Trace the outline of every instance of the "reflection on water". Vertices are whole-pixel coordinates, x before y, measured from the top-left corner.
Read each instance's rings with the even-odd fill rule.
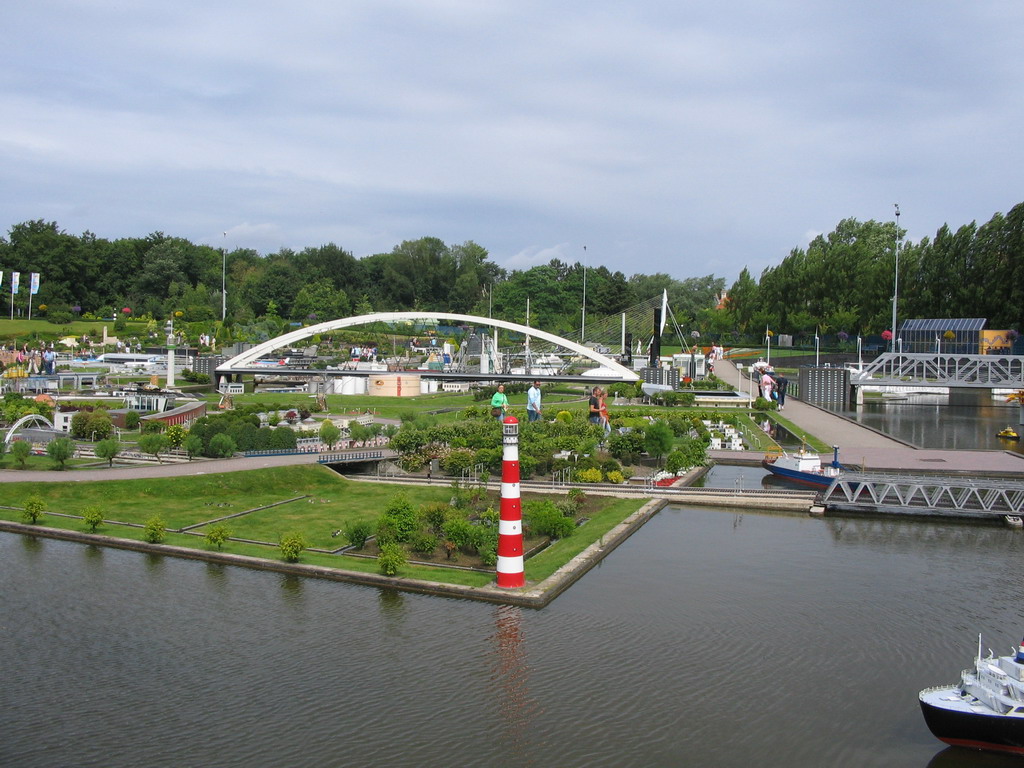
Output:
[[[911,395],[904,399],[869,400],[855,410],[844,412],[842,415],[921,448],[956,450],[1007,450],[1024,454],[1024,446],[1021,442],[997,438],[997,433],[1006,426],[1018,424],[1019,411],[1017,406],[993,401],[973,406],[950,406],[946,395]]]
[[[490,687],[492,694],[497,701],[500,718],[502,751],[513,761],[522,765],[544,765],[543,754],[538,754],[528,736],[540,709],[536,701],[531,697],[529,689],[530,667],[523,623],[522,609],[514,606],[499,606],[494,608],[495,632],[490,638],[493,645],[493,661]]]
[[[762,479],[770,474],[759,466],[743,466],[716,464],[709,469],[705,475],[693,483],[692,487],[705,488],[748,490],[762,487]]]
[[[0,632],[6,657],[0,705],[5,714],[0,766],[330,765],[647,766],[901,766],[1020,765],[1016,760],[948,751],[926,730],[916,696],[923,687],[954,681],[973,653],[978,631],[989,647],[1005,649],[1017,643],[1024,621],[1024,532],[930,521],[842,520],[675,506],[665,508],[550,606],[536,611],[312,580],[165,558],[158,568],[142,554],[109,549],[99,558],[80,545],[0,534]]]

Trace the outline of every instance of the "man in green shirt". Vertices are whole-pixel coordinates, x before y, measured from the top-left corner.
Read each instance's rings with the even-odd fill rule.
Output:
[[[499,385],[497,390],[491,400],[492,415],[495,416],[499,423],[502,423],[508,409],[508,401],[507,397],[504,393],[504,385]]]

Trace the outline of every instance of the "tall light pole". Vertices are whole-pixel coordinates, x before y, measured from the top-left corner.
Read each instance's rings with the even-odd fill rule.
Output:
[[[223,233],[224,240],[222,244],[222,325],[226,320],[226,232]]]
[[[586,307],[586,276],[587,272],[586,257],[587,246],[585,244],[583,247],[584,252],[583,269],[583,292],[582,311],[581,334],[581,344],[585,344],[586,340],[585,335]]]
[[[895,267],[894,274],[894,291],[892,309],[891,342],[892,346],[891,351],[895,352],[897,348],[897,315],[899,260],[901,241],[901,236],[899,224],[900,210],[899,203],[895,203],[896,233]]]

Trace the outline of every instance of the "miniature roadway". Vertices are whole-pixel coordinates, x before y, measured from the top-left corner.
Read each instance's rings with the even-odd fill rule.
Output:
[[[852,469],[911,474],[959,474],[1024,477],[1024,455],[1002,450],[939,450],[918,448],[815,406],[788,397],[780,415],[822,441],[840,447],[840,461]],[[0,482],[84,482],[115,479],[136,479],[222,473],[317,462],[321,455],[310,453],[278,456],[265,456],[146,465],[131,465],[112,468],[79,469],[62,472],[50,470],[0,470]],[[763,452],[747,451],[710,450],[707,454],[716,461],[760,465]],[[737,384],[740,391],[746,391],[750,384],[728,359],[716,362],[717,376],[727,382]],[[823,463],[831,462],[830,452],[821,455]]]

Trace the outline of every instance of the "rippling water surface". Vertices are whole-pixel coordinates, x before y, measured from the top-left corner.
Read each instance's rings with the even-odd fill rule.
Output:
[[[1021,762],[945,749],[926,729],[916,703],[919,688],[954,681],[972,657],[978,631],[998,653],[1018,643],[1024,628],[1023,534],[1006,529],[917,522],[837,520],[669,507],[546,609],[530,611],[345,585],[0,534],[0,636],[3,650],[1,766],[922,766],[1018,766]]]
[[[972,406],[948,405],[948,395],[925,394],[921,395],[910,394],[903,399],[869,400],[854,410],[842,414],[847,417],[922,448],[956,450],[1006,450],[1024,454],[1024,442],[997,438],[997,433],[1007,426],[1019,426],[1019,408],[996,399]]]

